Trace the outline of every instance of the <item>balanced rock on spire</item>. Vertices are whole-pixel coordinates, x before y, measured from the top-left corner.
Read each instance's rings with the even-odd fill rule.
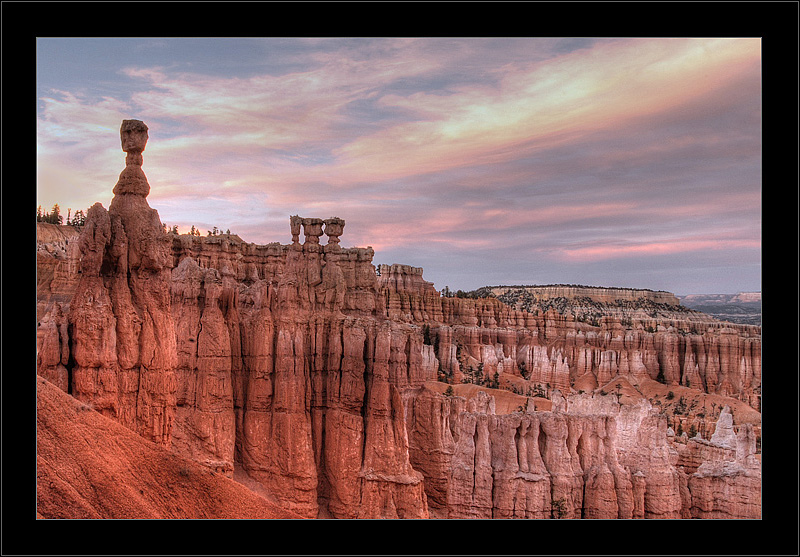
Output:
[[[145,148],[148,138],[148,128],[141,120],[123,120],[120,131],[122,149],[126,154],[126,167],[121,173],[118,181],[113,190],[114,195],[129,194],[141,195],[145,197],[149,194],[150,186],[142,169],[143,159],[142,153]]]

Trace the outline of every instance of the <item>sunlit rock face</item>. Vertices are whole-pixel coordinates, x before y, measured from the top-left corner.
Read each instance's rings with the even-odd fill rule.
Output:
[[[181,417],[180,450],[200,456],[226,472],[238,464],[273,493],[287,508],[306,516],[317,516],[321,511],[340,518],[428,517],[422,474],[410,465],[401,388],[435,379],[434,365],[422,366],[418,328],[387,320],[377,312],[376,276],[370,248],[341,248],[338,242],[345,221],[293,217],[290,221],[293,244],[259,246],[225,238],[176,237],[173,244],[172,310],[177,328],[179,384],[186,390],[178,396],[178,413]],[[330,237],[327,245],[319,243],[323,230]],[[302,226],[306,242],[298,242]]]
[[[344,219],[290,216],[287,243],[251,244],[231,234],[203,237],[167,233],[146,198],[150,188],[142,168],[148,128],[140,121],[124,121],[120,133],[126,161],[109,208],[94,204],[79,235],[42,229],[36,371],[65,391],[145,438],[231,478],[239,469],[260,485],[284,508],[306,517],[363,518],[751,518],[760,516],[760,465],[754,450],[760,430],[760,329],[698,318],[681,320],[679,311],[654,319],[612,307],[594,323],[568,311],[523,309],[496,298],[445,297],[422,277],[422,268],[396,264],[373,266],[373,248],[343,247]],[[692,426],[699,434],[690,438],[674,431]],[[672,303],[667,293],[656,293],[659,305]]]
[[[428,326],[443,370],[462,380],[462,367],[483,365],[484,376],[499,372],[568,391],[580,377],[596,386],[606,384],[619,374],[658,380],[669,386],[684,386],[709,394],[736,398],[760,412],[761,367],[761,342],[760,327],[723,322],[669,303],[675,297],[668,293],[625,289],[587,289],[603,299],[605,315],[596,320],[596,326],[575,317],[568,308],[579,309],[569,305],[562,313],[553,308],[542,311],[534,304],[531,311],[517,309],[491,296],[477,299],[437,296],[432,284],[422,279],[422,269],[401,265],[381,265],[379,279],[380,305],[388,319]],[[632,303],[636,294],[643,296],[643,303],[656,303],[661,307],[658,319],[645,316]],[[558,294],[562,300],[574,293],[548,288],[543,303]],[[608,296],[620,296],[615,305],[607,301]],[[459,359],[457,351],[466,356]]]
[[[115,194],[108,211],[98,202],[90,208],[78,242],[80,257],[80,278],[70,304],[71,391],[76,398],[92,403],[95,408],[145,437],[164,446],[170,446],[175,408],[176,382],[175,378],[176,354],[174,327],[170,310],[171,259],[169,238],[164,234],[157,211],[149,207],[146,198],[150,188],[141,167],[143,151],[147,140],[147,129],[142,122],[125,120],[121,128],[122,145],[127,154],[126,165],[114,190]]]

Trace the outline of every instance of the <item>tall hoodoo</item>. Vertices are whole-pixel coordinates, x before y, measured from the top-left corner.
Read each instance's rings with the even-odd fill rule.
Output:
[[[147,140],[147,126],[139,120],[124,120],[120,130],[122,150],[127,153],[126,164],[113,191],[115,195],[107,212],[99,202],[91,208],[79,241],[82,275],[71,305],[71,342],[74,361],[72,385],[75,397],[93,404],[95,408],[149,439],[166,446],[170,446],[176,387],[174,373],[176,359],[175,332],[170,312],[170,295],[171,241],[164,232],[157,211],[150,208],[146,200],[150,187],[142,169],[142,156]]]

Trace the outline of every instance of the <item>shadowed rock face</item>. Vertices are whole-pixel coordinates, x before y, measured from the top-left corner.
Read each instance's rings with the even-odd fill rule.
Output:
[[[443,298],[422,276],[422,269],[403,265],[381,266],[377,277],[371,248],[341,248],[344,219],[290,217],[291,244],[249,245],[235,236],[198,237],[165,233],[157,213],[146,203],[149,185],[142,169],[148,129],[141,121],[123,121],[120,143],[127,156],[108,211],[99,202],[91,208],[79,237],[65,253],[60,289],[72,293],[70,302],[46,304],[38,334],[38,373],[146,439],[230,478],[239,467],[268,491],[283,507],[306,517],[369,518],[427,518],[433,508],[437,516],[516,518],[610,518],[751,517],[760,515],[759,499],[720,498],[719,492],[738,493],[760,483],[760,468],[747,447],[753,428],[733,432],[725,418],[710,442],[676,444],[668,434],[668,419],[645,400],[619,405],[608,397],[574,394],[579,388],[591,391],[623,376],[629,389],[651,388],[662,373],[667,384],[734,396],[751,405],[760,386],[760,334],[710,325],[706,333],[684,334],[678,322],[664,323],[654,332],[623,327],[617,318],[605,318],[595,327],[553,311],[537,314],[514,309],[494,299]],[[497,374],[502,387],[548,384],[548,401],[462,383],[480,366],[485,378]],[[447,375],[460,395],[446,395],[439,374]],[[744,435],[740,452],[731,450],[733,435]]]

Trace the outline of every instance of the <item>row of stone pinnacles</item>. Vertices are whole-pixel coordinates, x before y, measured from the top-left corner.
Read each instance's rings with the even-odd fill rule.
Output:
[[[328,236],[328,242],[327,247],[334,249],[339,248],[340,237],[343,232],[345,224],[345,220],[337,217],[332,217],[327,219],[313,218],[305,218],[295,215],[290,217],[290,225],[293,245],[300,245],[299,240],[300,231],[302,227],[305,238],[304,246],[309,245],[320,245],[320,237],[323,233]]]

